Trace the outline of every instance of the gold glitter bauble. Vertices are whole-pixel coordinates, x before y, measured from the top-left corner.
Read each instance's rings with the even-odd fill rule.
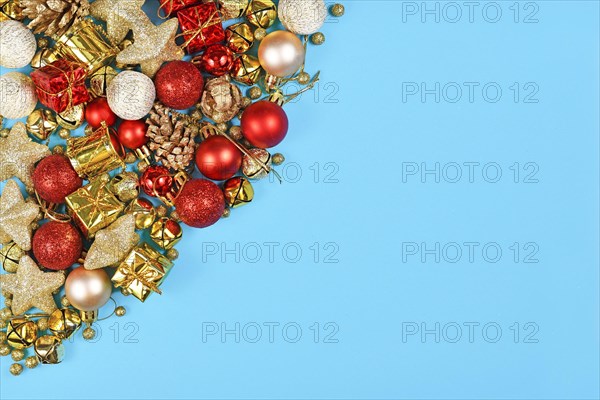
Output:
[[[330,10],[331,14],[336,17],[340,17],[344,15],[345,11],[345,8],[343,4],[337,3],[330,8]]]
[[[4,128],[0,130],[0,138],[7,138],[10,133],[10,129],[8,128]]]
[[[176,245],[182,238],[182,229],[178,222],[166,217],[162,217],[153,224],[150,231],[150,236],[154,243],[155,243],[162,249],[170,249]]]
[[[268,172],[264,170],[260,164],[255,161],[256,158],[268,167],[272,166],[271,165],[271,157],[270,153],[266,150],[258,148],[249,149],[249,152],[253,157],[246,155],[243,156],[242,166],[242,170],[243,174],[250,179],[261,179],[267,176]]]
[[[46,318],[39,318],[36,324],[39,331],[44,331],[48,329],[48,319]]]
[[[47,48],[49,45],[49,41],[47,38],[43,37],[41,38],[39,38],[37,44],[38,44],[38,48]]]
[[[30,224],[35,221],[39,211],[39,207],[33,202],[25,201],[18,185],[14,180],[9,180],[6,184],[0,196],[0,243],[9,243],[11,240],[19,246],[22,250],[27,251],[31,249],[32,230]]]
[[[37,327],[34,321],[24,318],[14,318],[9,322],[7,329],[7,344],[16,349],[23,349],[32,346],[37,337]]]
[[[12,313],[10,309],[8,308],[2,308],[4,309],[0,310],[0,319],[3,319],[8,320],[12,315]]]
[[[83,331],[83,338],[87,340],[92,340],[94,339],[96,335],[96,331],[92,328],[90,326]]]
[[[126,311],[125,307],[121,306],[117,306],[115,310],[115,315],[119,317],[122,317],[126,315]]]
[[[171,248],[166,252],[166,256],[169,260],[173,261],[175,260],[179,257],[179,253],[175,248]]]
[[[66,296],[63,296],[60,301],[62,306],[64,307],[68,307],[70,306],[70,302]]]
[[[47,335],[41,337],[37,339],[34,345],[34,349],[39,361],[43,364],[57,364],[61,362],[64,356],[64,347],[61,340],[57,337],[53,335]]]
[[[0,319],[0,329],[3,329],[7,327],[8,323],[6,320],[4,320]]]
[[[309,83],[310,81],[310,75],[304,71],[297,75],[298,83],[305,85]]]
[[[60,145],[57,145],[53,147],[52,152],[54,154],[63,154],[65,153],[65,149],[64,147]]]
[[[21,364],[15,363],[10,366],[9,370],[12,375],[17,376],[21,374],[23,370],[23,368]]]
[[[58,133],[58,135],[61,139],[65,140],[69,138],[70,136],[70,132],[69,130],[65,128],[61,128]]]
[[[56,309],[48,318],[48,328],[53,334],[62,339],[66,339],[70,337],[78,330],[81,325],[81,319],[78,312],[70,308]]]
[[[235,53],[244,53],[249,50],[252,46],[254,42],[254,36],[251,29],[249,25],[245,23],[238,23],[230,26],[226,28],[225,33],[227,46]]]
[[[85,107],[83,104],[79,104],[61,113],[57,114],[57,120],[58,124],[62,127],[70,130],[74,130],[80,127],[83,123],[85,119]]]
[[[246,17],[249,22],[257,27],[265,29],[271,26],[276,21],[277,17],[277,10],[275,4],[270,0],[251,0],[250,4],[246,10]]]
[[[249,98],[255,100],[261,97],[262,96],[262,92],[261,88],[257,86],[252,86],[247,92]]]
[[[231,213],[231,210],[229,208],[225,208],[221,217],[224,218],[229,218]]]
[[[90,90],[93,95],[97,97],[105,97],[107,88],[112,81],[114,77],[118,74],[116,70],[110,66],[104,66],[99,69],[90,76],[89,80],[89,84]]]
[[[35,163],[50,154],[48,147],[34,142],[28,137],[25,124],[21,122],[17,122],[11,129],[9,136],[0,140],[0,159],[2,163],[2,168],[0,168],[0,182],[15,177],[19,179],[28,187],[33,187],[33,182],[31,177],[33,173]]]
[[[273,165],[281,165],[285,161],[285,157],[280,153],[276,153],[272,155],[272,161]]]
[[[145,160],[140,160],[136,166],[137,170],[142,173],[149,167],[149,163]]]
[[[86,125],[86,127],[84,129],[84,135],[88,136],[94,133],[94,128],[92,126],[88,125]]]
[[[157,215],[160,217],[164,217],[167,215],[168,211],[167,207],[166,206],[161,204],[162,205],[157,206],[156,209]]]
[[[223,191],[227,207],[235,208],[251,202],[254,196],[254,191],[252,185],[246,178],[240,177],[233,177],[226,181],[223,186]]]
[[[7,344],[0,344],[0,356],[8,356],[11,352],[11,347]]]
[[[53,297],[52,292],[60,288],[64,284],[65,276],[63,272],[42,272],[35,263],[29,256],[23,256],[20,261],[17,273],[11,274],[0,275],[0,285],[3,292],[7,292],[13,294],[13,301],[12,310],[15,315],[19,315],[24,313],[33,307],[38,308],[46,313],[50,314],[57,308]]]
[[[0,343],[4,343],[6,341],[7,337],[7,333],[2,331],[0,331]]]
[[[318,32],[311,35],[310,38],[311,43],[315,45],[322,45],[325,41],[325,36],[323,33],[319,32]]]
[[[13,350],[11,353],[11,358],[16,362],[21,361],[25,358],[25,354],[23,350],[17,349],[18,350]]]
[[[125,157],[124,160],[126,164],[131,164],[136,163],[134,162],[138,160],[137,159],[136,155],[132,152],[128,152]]]
[[[121,202],[127,203],[132,200],[138,197],[139,193],[139,179],[137,174],[133,172],[128,171],[117,174],[112,180],[109,185],[109,189]]]
[[[239,141],[243,139],[243,135],[241,129],[241,127],[236,125],[237,126],[233,126],[229,129],[229,133],[230,135],[234,140]]]
[[[254,39],[258,41],[260,41],[264,39],[264,38],[267,34],[266,30],[262,28],[257,28],[254,33]]]
[[[51,110],[36,109],[28,117],[26,123],[26,128],[29,133],[39,140],[46,140],[56,129],[58,125],[55,113]]]
[[[125,212],[133,214],[135,220],[135,224],[136,228],[141,230],[149,228],[153,223],[156,217],[156,210],[150,201],[146,199],[142,198],[138,198],[131,202],[129,206],[126,208]]]
[[[97,232],[94,240],[88,252],[84,262],[84,267],[89,270],[102,268],[114,265],[122,261],[136,244],[141,240],[139,236],[135,231],[136,217],[132,214],[125,214],[118,219],[106,228]]]
[[[32,369],[38,366],[39,364],[37,357],[33,356],[29,356],[31,357],[27,357],[25,361],[25,366],[30,369]]]
[[[0,262],[4,270],[9,273],[15,273],[18,268],[18,264],[20,259],[25,253],[20,247],[13,242],[8,242],[10,243],[4,244],[0,251]]]

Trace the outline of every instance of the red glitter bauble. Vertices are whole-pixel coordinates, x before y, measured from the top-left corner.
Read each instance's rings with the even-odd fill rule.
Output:
[[[202,75],[195,65],[190,62],[184,61],[174,61],[166,64],[158,71],[154,79],[158,101],[159,100],[168,107],[179,110],[183,110],[191,107],[199,101],[203,91],[204,83]]]
[[[140,185],[146,194],[153,197],[166,195],[171,189],[173,179],[168,169],[163,166],[149,166],[143,173],[140,179]]]
[[[233,143],[223,136],[217,135],[209,137],[199,145],[196,154],[196,164],[199,170],[205,177],[215,180],[224,180],[233,176],[240,169],[242,161],[242,153]]]
[[[40,197],[44,200],[51,203],[63,203],[66,196],[72,193],[81,187],[83,182],[81,178],[76,173],[67,157],[57,154],[45,157],[37,165],[32,175],[34,188]]]
[[[256,147],[263,148],[268,148],[273,147],[280,143],[286,136],[288,129],[288,118],[282,107],[270,101],[263,100],[254,103],[247,107],[242,115],[241,124],[242,133],[249,143]]]
[[[88,104],[85,109],[85,116],[87,123],[95,129],[99,128],[104,120],[107,126],[111,126],[115,124],[117,120],[117,116],[109,107],[107,99],[103,97],[100,97],[95,99]]]
[[[32,241],[33,253],[39,264],[46,268],[54,270],[63,270],[71,266],[80,258],[83,246],[81,235],[74,226],[69,223],[65,223],[53,221],[49,221],[38,229],[35,233]]]
[[[225,201],[223,193],[217,185],[211,181],[204,179],[194,179],[186,183],[181,192],[175,201],[175,205],[177,213],[182,221],[186,224],[193,227],[200,228],[208,227],[218,221],[222,215],[225,208]]]
[[[226,46],[220,44],[216,44],[208,47],[201,57],[200,64],[201,69],[206,72],[215,76],[221,76],[227,74],[232,68],[234,61],[234,57],[232,51]]]
[[[148,127],[146,123],[142,120],[124,120],[120,125],[118,129],[118,138],[121,144],[126,147],[133,150],[138,148],[142,146],[147,143],[147,139],[146,134]]]

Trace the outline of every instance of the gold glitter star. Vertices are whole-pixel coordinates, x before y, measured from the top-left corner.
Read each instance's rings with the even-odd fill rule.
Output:
[[[18,122],[11,128],[10,132],[6,138],[0,138],[0,181],[15,177],[19,178],[27,187],[31,188],[33,184],[31,176],[34,168],[34,164],[42,158],[50,154],[48,147],[31,141],[27,135],[25,124],[21,122]]]
[[[120,218],[108,227],[97,232],[95,240],[91,246],[84,263],[84,267],[89,270],[99,269],[119,263],[126,257],[131,250],[140,240],[139,236],[135,231],[135,218],[133,214],[126,214]]]
[[[181,60],[184,56],[184,52],[175,42],[175,37],[178,27],[178,23],[177,19],[173,18],[158,26],[149,23],[143,24],[133,27],[134,37],[134,43],[122,51],[117,56],[117,62],[123,64],[140,64],[142,72],[148,76],[153,77],[164,62],[168,61]]]
[[[22,249],[26,251],[31,249],[32,230],[30,225],[35,219],[39,212],[39,208],[36,204],[29,202],[25,202],[18,185],[15,180],[9,180],[6,185],[0,197],[0,243],[6,243],[12,240]]]
[[[12,309],[13,315],[21,315],[33,307],[35,307],[49,314],[53,312],[57,308],[52,293],[64,284],[65,277],[63,272],[52,272],[50,273],[42,272],[31,258],[25,255],[20,259],[18,271],[14,274],[8,274],[0,275],[0,287],[3,293],[8,293],[13,295]]]
[[[111,41],[115,44],[121,43],[129,31],[140,18],[148,19],[146,15],[141,8],[146,0],[97,0],[91,4],[90,12],[95,17],[105,21],[107,25],[107,33]]]

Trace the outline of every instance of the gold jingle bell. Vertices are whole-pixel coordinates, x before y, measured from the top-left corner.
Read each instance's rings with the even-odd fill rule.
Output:
[[[154,222],[156,217],[156,211],[152,203],[148,200],[144,198],[138,198],[133,200],[125,210],[126,213],[133,213],[135,220],[135,224],[137,229],[141,230],[149,228]]]
[[[108,188],[119,200],[125,203],[133,200],[137,198],[139,194],[139,179],[136,173],[128,171],[117,174],[111,181]]]
[[[242,177],[233,177],[225,182],[223,190],[226,203],[229,207],[235,208],[251,202],[254,196],[254,191],[250,182],[246,179]]]
[[[56,120],[60,126],[69,130],[73,130],[79,128],[83,123],[85,119],[85,108],[83,104],[79,104],[61,113],[57,114]]]
[[[246,155],[243,156],[242,166],[242,170],[243,174],[250,179],[262,179],[268,175],[268,171],[265,171],[262,167],[256,160],[260,161],[265,165],[270,168],[272,164],[272,159],[271,155],[267,150],[259,148],[253,148],[249,150],[249,154],[253,157]]]
[[[245,23],[238,23],[230,26],[226,28],[225,32],[227,45],[233,52],[238,53],[244,53],[251,48],[254,42],[254,36],[252,31],[249,25]]]
[[[89,79],[89,84],[90,90],[93,95],[97,97],[105,97],[107,88],[117,74],[116,70],[110,66],[103,66],[91,75]]]
[[[52,335],[47,335],[39,337],[36,341],[34,345],[34,349],[39,361],[43,364],[57,364],[61,362],[64,356],[64,347],[62,343],[61,339],[56,336]]]
[[[14,318],[9,323],[7,329],[7,343],[12,347],[16,349],[24,349],[32,346],[36,340],[37,334],[37,326],[35,322],[26,318]]]
[[[249,22],[257,27],[265,29],[273,25],[277,17],[277,12],[275,4],[270,0],[252,0],[249,5],[246,11],[246,17]]]
[[[78,312],[69,308],[55,310],[48,318],[48,329],[55,335],[61,339],[67,339],[81,327],[81,319]]]
[[[11,273],[16,273],[18,268],[20,259],[25,253],[20,247],[13,242],[8,242],[10,243],[4,244],[0,251],[0,261],[3,268],[6,272]]]
[[[255,57],[247,54],[243,54],[235,60],[233,66],[231,70],[231,77],[236,81],[243,84],[248,85],[253,85],[258,82],[262,69],[259,60]]]
[[[0,22],[8,20],[14,20],[19,21],[24,19],[23,12],[22,14],[23,9],[20,5],[19,0],[0,0]]]
[[[45,109],[36,109],[28,117],[26,123],[26,128],[29,133],[38,139],[45,140],[55,131],[58,125],[55,113],[53,111]]]
[[[175,246],[182,238],[182,228],[176,221],[167,217],[162,217],[152,224],[150,235],[151,239],[161,248],[167,250]]]

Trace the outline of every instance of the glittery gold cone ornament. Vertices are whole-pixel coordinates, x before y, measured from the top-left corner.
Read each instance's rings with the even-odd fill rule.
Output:
[[[32,187],[33,184],[31,176],[33,172],[35,163],[50,154],[48,147],[31,141],[27,134],[25,125],[21,122],[17,122],[12,128],[7,138],[0,138],[0,182],[16,176],[19,179],[28,187]]]
[[[12,240],[15,243],[22,249],[26,251],[31,249],[32,230],[31,225],[39,213],[39,207],[32,202],[26,202],[23,197],[17,183],[13,179],[6,183],[0,198],[0,243],[7,243]]]
[[[13,296],[11,309],[14,315],[19,315],[24,313],[33,307],[35,307],[49,314],[57,308],[52,293],[61,287],[64,283],[65,277],[63,272],[42,272],[35,263],[29,256],[23,256],[20,261],[18,270],[16,274],[8,274],[0,275],[0,288],[5,295],[7,293]]]
[[[135,231],[135,218],[133,214],[126,214],[106,228],[97,232],[95,241],[92,244],[88,252],[84,263],[84,267],[89,270],[102,268],[114,265],[122,261],[132,249],[140,240],[139,236]]]

